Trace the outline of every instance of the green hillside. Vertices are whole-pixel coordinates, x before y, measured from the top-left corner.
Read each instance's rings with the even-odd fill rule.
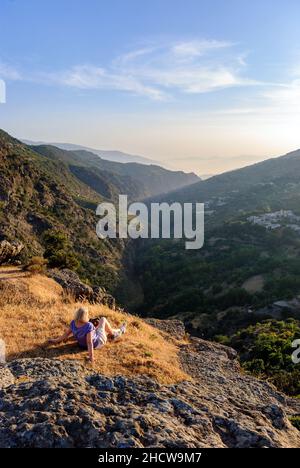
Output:
[[[205,202],[205,243],[203,248],[198,251],[185,251],[183,242],[167,240],[140,242],[137,258],[137,272],[144,291],[144,302],[142,309],[159,316],[174,315],[185,317],[192,327],[211,336],[219,332],[219,327],[225,320],[216,321],[216,316],[223,311],[236,307],[246,311],[249,307],[257,309],[280,299],[289,299],[300,294],[300,225],[298,217],[300,213],[300,150],[283,157],[269,160],[253,166],[221,175],[159,198],[159,201],[192,201]],[[281,217],[276,213],[283,209],[287,214]],[[265,225],[260,224],[266,214],[268,214]],[[251,221],[253,215],[257,221]]]
[[[24,244],[23,261],[35,255],[42,255],[49,250],[49,242],[59,245],[56,257],[60,259],[60,265],[75,268],[83,279],[92,284],[98,284],[106,288],[123,303],[134,303],[139,290],[126,273],[128,269],[127,263],[131,262],[131,248],[125,250],[126,244],[121,240],[98,240],[95,229],[98,219],[95,213],[96,206],[102,201],[116,201],[119,194],[127,194],[130,199],[141,199],[159,186],[168,187],[169,179],[173,188],[178,174],[158,167],[133,164],[112,163],[100,159],[97,155],[83,151],[74,152],[64,150],[51,146],[27,146],[1,130],[0,135],[0,240],[19,241]],[[179,179],[186,183],[190,180],[188,175],[179,172]],[[130,176],[132,172],[136,174],[136,178]],[[151,175],[146,177],[147,170]],[[161,177],[166,177],[163,183]],[[145,184],[141,181],[144,176]]]
[[[164,197],[168,200],[175,200],[184,202],[193,201],[191,202],[207,200],[211,197],[216,197],[227,196],[238,191],[244,192],[249,188],[258,187],[261,185],[276,183],[284,179],[285,182],[289,182],[289,178],[294,181],[300,174],[300,149],[282,156],[269,159],[259,163],[212,177],[204,181],[201,181],[190,186],[173,192]]]
[[[110,292],[115,293],[118,285],[124,278],[124,271],[121,260],[123,254],[124,246],[122,242],[111,240],[99,240],[96,235],[95,228],[97,220],[94,209],[103,198],[71,173],[67,164],[56,159],[50,160],[42,157],[23,144],[1,131],[0,136],[0,240],[19,241],[24,244],[23,259],[25,260],[34,255],[43,255],[48,246],[46,233],[56,237],[68,254],[81,276],[93,284],[99,284],[107,288]],[[63,256],[65,252],[59,252]]]
[[[75,175],[103,196],[115,197],[112,186],[116,188],[116,192],[127,194],[130,199],[135,200],[144,198],[151,196],[168,192],[197,182],[199,179],[194,173],[186,174],[180,171],[170,171],[158,166],[152,165],[146,165],[135,163],[121,163],[113,162],[102,159],[93,153],[84,150],[70,151],[65,150],[49,145],[30,146],[32,150],[50,159],[62,161],[69,165]]]

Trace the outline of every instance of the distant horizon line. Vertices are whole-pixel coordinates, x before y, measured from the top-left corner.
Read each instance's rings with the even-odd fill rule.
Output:
[[[167,167],[164,161],[150,159],[149,157],[131,153],[118,149],[102,149],[96,148],[92,146],[75,143],[65,142],[53,142],[37,141],[24,139],[20,139],[21,141],[26,142],[37,145],[50,145],[54,146],[59,145],[64,145],[77,146],[83,149],[87,150],[111,153],[119,153],[123,155],[135,158],[139,158],[143,160],[148,161],[147,165],[156,164],[162,167],[172,171],[182,172],[189,173],[194,173],[203,180],[206,180],[212,177],[248,167],[274,158],[281,157],[291,154],[300,150],[300,148],[294,149],[296,150],[291,150],[283,154],[278,154],[267,157],[268,156],[257,156],[258,159],[252,162],[249,162],[244,165],[238,166],[234,168],[218,172],[205,173],[201,174],[192,170],[183,170],[172,167]],[[255,158],[255,156],[249,156],[242,155],[233,158],[237,159],[240,157],[251,157]],[[193,160],[198,159],[196,158],[194,156]],[[141,161],[139,164],[143,164]],[[198,160],[201,161],[201,158]]]
[[[240,166],[235,167],[231,169],[222,170],[219,172],[201,173],[200,171],[181,169],[175,167],[171,163],[164,161],[149,158],[149,157],[131,153],[118,149],[103,149],[95,148],[93,144],[92,146],[76,143],[52,141],[52,142],[40,140],[33,140],[25,138],[15,137],[16,138],[25,144],[30,145],[44,145],[57,146],[61,145],[77,147],[87,151],[95,152],[112,153],[110,154],[116,153],[131,158],[137,159],[137,161],[121,161],[106,159],[105,155],[101,156],[97,153],[93,153],[105,160],[109,160],[113,162],[119,162],[123,164],[130,163],[134,163],[148,165],[156,165],[174,172],[193,173],[197,175],[201,180],[206,180],[212,177],[224,174],[241,169],[272,159],[290,154],[299,151],[300,148],[295,149],[279,155],[278,154],[267,157],[265,156],[257,156],[258,159]],[[73,149],[61,148],[67,151],[71,151]],[[236,159],[240,158],[237,155],[236,157],[227,159]],[[193,160],[198,159],[194,157],[193,156]],[[201,163],[201,158],[199,160]],[[226,161],[225,157],[224,161]],[[246,156],[239,156],[244,157]]]

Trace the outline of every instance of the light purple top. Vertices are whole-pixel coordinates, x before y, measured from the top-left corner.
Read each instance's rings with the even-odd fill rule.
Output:
[[[73,320],[70,325],[71,330],[80,347],[85,348],[87,348],[87,338],[86,338],[88,333],[92,332],[92,339],[93,347],[96,348],[99,344],[99,338],[96,336],[95,329],[94,325],[88,321],[84,326],[80,327],[76,327],[75,321]]]

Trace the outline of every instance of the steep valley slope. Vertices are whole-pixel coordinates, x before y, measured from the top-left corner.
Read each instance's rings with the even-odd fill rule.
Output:
[[[170,171],[151,165],[147,166],[135,163],[124,164],[102,160],[98,155],[85,151],[69,151],[45,145],[28,147],[0,129],[0,241],[17,242],[24,247],[19,259],[24,262],[33,256],[41,256],[56,244],[55,260],[57,264],[77,269],[81,277],[92,284],[107,288],[123,304],[134,302],[138,290],[127,271],[131,256],[130,251],[125,253],[126,242],[119,239],[104,239],[100,242],[95,231],[98,219],[95,213],[96,206],[103,201],[116,202],[119,194],[127,194],[130,200],[137,200],[151,194],[164,192],[200,180],[193,174]],[[69,258],[64,255],[67,249]]]

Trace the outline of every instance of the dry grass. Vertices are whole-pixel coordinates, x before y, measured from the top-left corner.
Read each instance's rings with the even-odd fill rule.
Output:
[[[23,357],[41,357],[65,359],[75,359],[89,366],[86,362],[87,352],[79,349],[73,340],[55,346],[45,347],[44,343],[48,338],[60,335],[72,319],[74,311],[80,305],[71,299],[63,296],[61,288],[52,280],[41,275],[26,277],[22,276],[7,277],[4,281],[0,281],[0,336],[6,343],[7,360]],[[95,358],[94,369],[106,375],[115,375],[119,374],[133,376],[140,374],[149,376],[162,383],[173,383],[189,378],[180,368],[178,356],[178,348],[179,342],[171,342],[165,339],[163,333],[147,324],[142,320],[129,314],[113,311],[105,307],[88,305],[91,316],[105,315],[112,324],[116,327],[125,320],[128,324],[128,332],[119,342],[111,342],[101,349],[95,351]],[[0,269],[0,275],[3,274],[3,269]]]

